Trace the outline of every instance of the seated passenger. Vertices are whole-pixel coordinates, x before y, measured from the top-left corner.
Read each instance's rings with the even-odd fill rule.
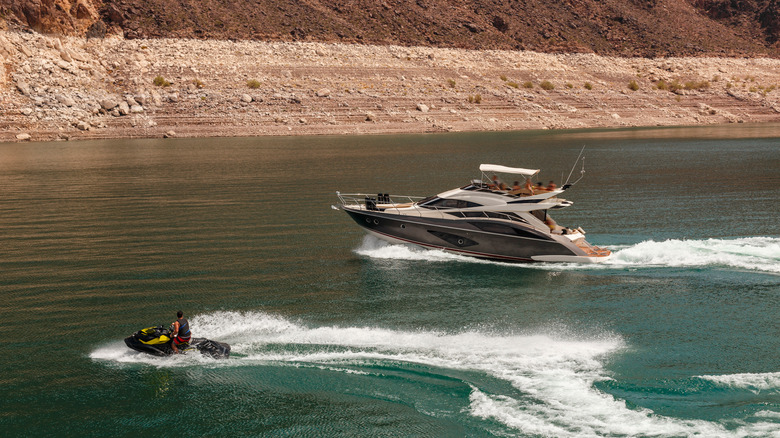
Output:
[[[508,189],[505,183],[501,182],[502,183],[499,183],[498,189],[503,191],[507,191]]]
[[[541,192],[546,191],[546,189],[542,182],[540,181],[536,183],[535,189],[537,192]]]
[[[547,190],[550,191],[556,190],[557,188],[556,184],[551,180],[550,181],[547,187]]]
[[[527,191],[529,195],[534,195],[534,190],[530,180],[526,179],[525,184],[525,188]]]
[[[556,222],[549,216],[548,215],[544,221],[544,222],[550,229],[551,233],[553,233],[559,228]]]
[[[488,184],[488,188],[493,189],[498,189],[502,183],[495,174],[491,178],[491,182],[492,183]]]
[[[513,191],[521,190],[523,188],[519,185],[519,181],[514,181],[512,188],[512,192]]]

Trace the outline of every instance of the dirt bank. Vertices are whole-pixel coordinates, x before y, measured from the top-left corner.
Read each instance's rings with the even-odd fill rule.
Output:
[[[780,60],[765,58],[617,58],[586,54],[546,54],[524,51],[497,51],[293,42],[219,41],[167,39],[88,39],[73,37],[50,37],[35,33],[0,31],[0,141],[177,136],[240,136],[510,130],[780,122]]]

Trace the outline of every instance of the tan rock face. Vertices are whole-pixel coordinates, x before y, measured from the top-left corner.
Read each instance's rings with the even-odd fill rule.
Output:
[[[100,18],[99,10],[103,4],[102,0],[4,0],[2,9],[6,12],[6,20],[30,28],[39,32],[66,35],[84,35],[89,27]]]
[[[19,134],[29,134],[35,140],[135,137],[194,136],[348,134],[656,126],[780,122],[780,60],[771,58],[685,57],[651,59],[601,56],[593,54],[548,54],[529,51],[478,50],[304,42],[277,42],[171,39],[144,39],[57,37],[28,32],[0,31],[0,66],[5,70],[1,90],[0,141],[20,141]]]

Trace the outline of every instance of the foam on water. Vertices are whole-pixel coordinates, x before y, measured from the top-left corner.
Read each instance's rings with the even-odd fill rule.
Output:
[[[774,393],[780,393],[780,372],[775,372],[771,373],[747,373],[724,375],[708,375],[698,376],[699,378],[711,381],[719,385],[731,388],[740,389],[745,389],[753,392],[770,391]]]
[[[429,331],[404,331],[373,327],[310,326],[263,312],[219,312],[192,317],[192,325],[197,328],[197,335],[231,343],[235,355],[226,360],[214,360],[194,355],[182,357],[158,358],[130,351],[120,341],[102,346],[92,353],[91,358],[120,366],[124,363],[144,363],[159,367],[198,366],[221,367],[252,366],[279,366],[312,367],[348,375],[372,376],[381,374],[386,367],[412,364],[433,369],[454,370],[487,375],[510,383],[520,393],[498,394],[480,388],[479,379],[463,381],[471,388],[468,412],[472,416],[499,422],[521,434],[552,436],[734,436],[780,434],[780,427],[773,411],[767,410],[754,416],[756,421],[731,430],[718,423],[699,420],[684,420],[660,416],[647,409],[629,409],[624,401],[595,389],[594,382],[610,378],[603,366],[603,358],[626,347],[622,338],[612,334],[582,337],[560,331],[518,334],[506,334],[471,331],[452,333]],[[749,377],[733,377],[737,382],[750,381]],[[714,380],[718,376],[703,376]]]
[[[646,241],[631,245],[614,246],[612,257],[604,262],[595,264],[549,263],[518,264],[512,265],[522,268],[565,270],[591,270],[598,269],[704,267],[709,266],[780,274],[780,238],[774,237],[745,237],[747,238],[688,240],[671,239],[663,241]],[[361,255],[378,259],[419,260],[438,262],[460,261],[474,263],[500,263],[479,260],[438,250],[431,250],[405,245],[392,245],[372,236],[366,236],[362,244],[355,252]]]

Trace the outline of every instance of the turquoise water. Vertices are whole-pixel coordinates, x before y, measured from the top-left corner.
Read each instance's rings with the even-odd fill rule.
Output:
[[[602,436],[780,436],[780,227],[780,125],[701,128],[345,137],[131,140],[0,145],[0,340],[0,428],[5,436]],[[541,180],[563,181],[585,145],[585,177],[565,194],[575,205],[554,213],[559,224],[586,229],[589,242],[614,249],[614,258],[601,265],[546,264],[516,265],[473,260],[439,252],[390,245],[366,236],[343,212],[332,210],[336,191],[428,195],[462,185],[477,176],[480,162],[542,169]],[[232,344],[233,356],[224,362],[196,356],[155,358],[130,351],[121,340],[139,328],[172,322],[179,308],[189,315],[194,334]]]

